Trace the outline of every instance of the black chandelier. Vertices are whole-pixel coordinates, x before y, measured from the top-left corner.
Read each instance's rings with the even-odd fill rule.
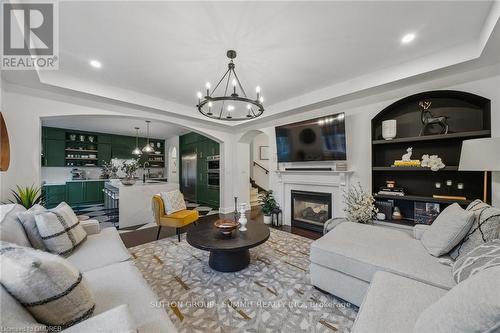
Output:
[[[230,60],[228,65],[228,69],[212,91],[210,91],[211,86],[209,82],[206,83],[206,93],[205,97],[200,91],[197,95],[198,99],[197,107],[200,113],[207,117],[220,120],[239,121],[253,119],[259,117],[264,111],[263,103],[264,99],[260,94],[260,87],[256,86],[256,99],[249,99],[235,71],[235,65],[233,61],[237,54],[235,50],[227,50],[227,56]],[[217,96],[216,92],[223,82],[226,82],[223,96]],[[228,90],[230,82],[232,83],[232,92],[228,95]]]

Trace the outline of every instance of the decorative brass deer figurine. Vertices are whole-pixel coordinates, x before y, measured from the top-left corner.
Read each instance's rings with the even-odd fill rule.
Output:
[[[448,134],[449,126],[447,123],[448,116],[434,116],[429,109],[432,103],[431,101],[419,101],[419,105],[421,108],[421,120],[423,125],[420,132],[419,136],[425,135],[425,130],[428,126],[437,125],[441,126],[441,134]]]

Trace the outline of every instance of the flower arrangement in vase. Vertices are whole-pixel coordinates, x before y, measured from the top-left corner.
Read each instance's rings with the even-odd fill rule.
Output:
[[[351,186],[348,190],[344,192],[344,201],[345,205],[344,211],[348,220],[354,222],[363,223],[367,223],[371,222],[378,211],[374,204],[375,200],[371,194],[363,190],[362,186],[358,183],[357,185]]]
[[[125,173],[125,178],[121,179],[122,184],[127,185],[131,185],[135,184],[136,181],[135,176],[135,172],[139,169],[139,165],[136,159],[131,161],[123,161],[120,170]]]

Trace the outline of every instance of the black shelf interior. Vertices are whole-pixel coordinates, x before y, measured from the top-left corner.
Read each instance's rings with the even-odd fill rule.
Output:
[[[462,144],[464,140],[491,136],[491,121],[490,100],[473,94],[457,91],[442,90],[425,92],[410,96],[396,102],[381,111],[372,121],[372,190],[377,201],[391,201],[401,210],[404,220],[413,225],[415,202],[439,203],[441,210],[451,203],[457,202],[463,206],[468,205],[472,200],[483,197],[483,188],[484,172],[458,171]],[[416,167],[396,167],[392,166],[395,160],[400,160],[409,146],[413,148],[412,159],[421,160],[423,154],[436,155],[441,157],[446,167],[435,172],[428,168]],[[434,116],[447,116],[450,130],[448,134],[439,134],[439,128],[429,128],[423,136],[418,135],[422,127],[420,101],[432,101],[430,109]],[[397,119],[397,137],[392,140],[383,140],[382,135],[382,121],[391,119]],[[380,188],[385,186],[388,180],[396,181],[396,187],[404,188],[405,193],[404,197],[376,194]],[[465,196],[467,200],[436,199],[432,195]],[[463,184],[463,191],[457,188],[458,183]],[[399,220],[393,221],[389,220],[385,222],[403,223]],[[452,186],[445,185],[448,180],[452,181]],[[436,188],[435,183],[440,183],[442,188]],[[488,194],[491,199],[491,188],[488,188]],[[488,172],[487,176],[492,177]]]

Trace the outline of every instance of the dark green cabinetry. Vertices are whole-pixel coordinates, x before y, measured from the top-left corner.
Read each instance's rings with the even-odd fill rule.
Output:
[[[208,167],[207,156],[219,155],[219,144],[213,140],[196,133],[192,132],[180,137],[180,149],[181,155],[189,153],[197,153],[197,173],[196,196],[197,203],[206,205],[217,208],[219,207],[219,190],[208,188]],[[182,180],[182,159],[180,159],[180,177]],[[181,192],[183,186],[181,180]]]
[[[111,143],[101,143],[101,141],[98,145],[98,156],[99,158],[98,162],[98,166],[102,166],[104,162],[108,162],[111,160],[112,156],[112,147]]]
[[[43,156],[42,157],[42,165],[47,166],[65,166],[65,140],[45,139],[42,143],[43,146],[42,151]]]
[[[93,204],[102,203],[104,200],[103,190],[105,181],[95,180],[97,181],[69,181],[64,184],[56,185],[44,185],[42,190],[45,197],[45,204],[47,208],[52,208],[64,201],[73,206],[81,204]]]
[[[124,159],[137,158],[131,153],[136,147],[136,138],[133,136],[115,135],[83,131],[79,131],[48,127],[42,127],[42,155],[41,162],[42,166],[102,166],[103,162],[107,162],[114,158]],[[150,167],[164,167],[164,162],[165,141],[151,138],[150,142],[160,154],[141,155],[140,162],[141,165],[148,160]],[[139,148],[143,148],[146,143],[146,138],[139,138]]]
[[[85,195],[84,191],[85,183],[83,182],[69,182],[66,184],[67,196],[67,200],[68,204],[72,205],[85,202],[84,201],[84,197]]]
[[[98,203],[103,201],[103,194],[102,190],[104,187],[104,181],[73,181],[66,183],[66,195],[68,204],[72,205],[79,204]]]
[[[66,201],[66,187],[65,183],[60,185],[54,185],[44,186],[42,190],[45,197],[45,204],[46,208],[52,208],[56,206],[60,203],[64,201]]]

